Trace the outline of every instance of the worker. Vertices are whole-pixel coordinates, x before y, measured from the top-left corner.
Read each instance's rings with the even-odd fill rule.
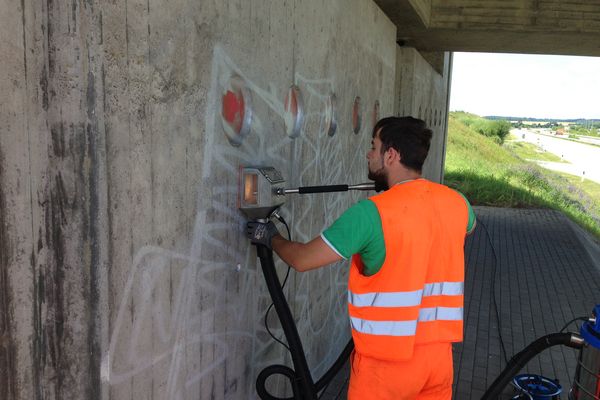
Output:
[[[457,191],[422,178],[422,167],[429,151],[432,132],[422,120],[411,117],[388,117],[378,121],[373,130],[371,148],[367,155],[369,178],[384,191],[349,208],[319,236],[307,243],[289,241],[282,237],[273,223],[248,222],[247,233],[253,244],[261,244],[273,249],[284,261],[301,273],[345,259],[350,259],[348,290],[348,308],[355,349],[351,357],[351,373],[348,392],[349,400],[451,399],[453,375],[452,343],[462,341],[463,333],[464,266],[464,239],[475,227],[475,216],[467,199]]]

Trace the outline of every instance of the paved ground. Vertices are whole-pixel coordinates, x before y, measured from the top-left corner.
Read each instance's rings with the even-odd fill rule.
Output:
[[[480,223],[473,235],[467,239],[466,249],[465,338],[464,343],[455,346],[455,378],[454,399],[479,399],[486,389],[500,373],[506,364],[502,342],[508,359],[539,337],[559,331],[569,320],[579,316],[587,316],[595,304],[600,303],[600,262],[597,244],[590,240],[561,213],[548,210],[524,210],[481,207],[474,207]],[[564,347],[555,347],[545,351],[529,362],[521,372],[539,374],[559,381],[566,388],[561,398],[566,399],[576,366],[576,350]],[[322,399],[345,399],[348,371],[346,367],[331,384]],[[510,398],[514,391],[508,387],[503,398]],[[568,330],[575,331],[577,327],[573,323]],[[500,324],[496,317],[496,303]]]

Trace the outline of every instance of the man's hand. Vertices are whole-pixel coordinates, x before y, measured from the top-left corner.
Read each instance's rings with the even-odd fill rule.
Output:
[[[253,221],[247,222],[247,237],[251,240],[252,244],[256,245],[260,244],[272,249],[272,245],[271,243],[273,236],[280,234],[274,223],[270,221],[268,223],[264,223]]]

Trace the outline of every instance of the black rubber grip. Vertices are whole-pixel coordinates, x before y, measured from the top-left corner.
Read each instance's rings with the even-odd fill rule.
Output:
[[[335,192],[348,191],[348,184],[338,185],[316,186],[312,186],[298,187],[298,194],[318,193]]]

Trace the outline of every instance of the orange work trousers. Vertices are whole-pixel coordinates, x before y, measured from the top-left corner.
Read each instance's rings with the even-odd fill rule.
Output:
[[[389,361],[370,358],[354,351],[351,357],[351,373],[348,392],[348,400],[451,400],[452,396],[453,369],[452,350],[452,343],[433,343],[435,344],[415,345],[413,359],[405,361]]]

